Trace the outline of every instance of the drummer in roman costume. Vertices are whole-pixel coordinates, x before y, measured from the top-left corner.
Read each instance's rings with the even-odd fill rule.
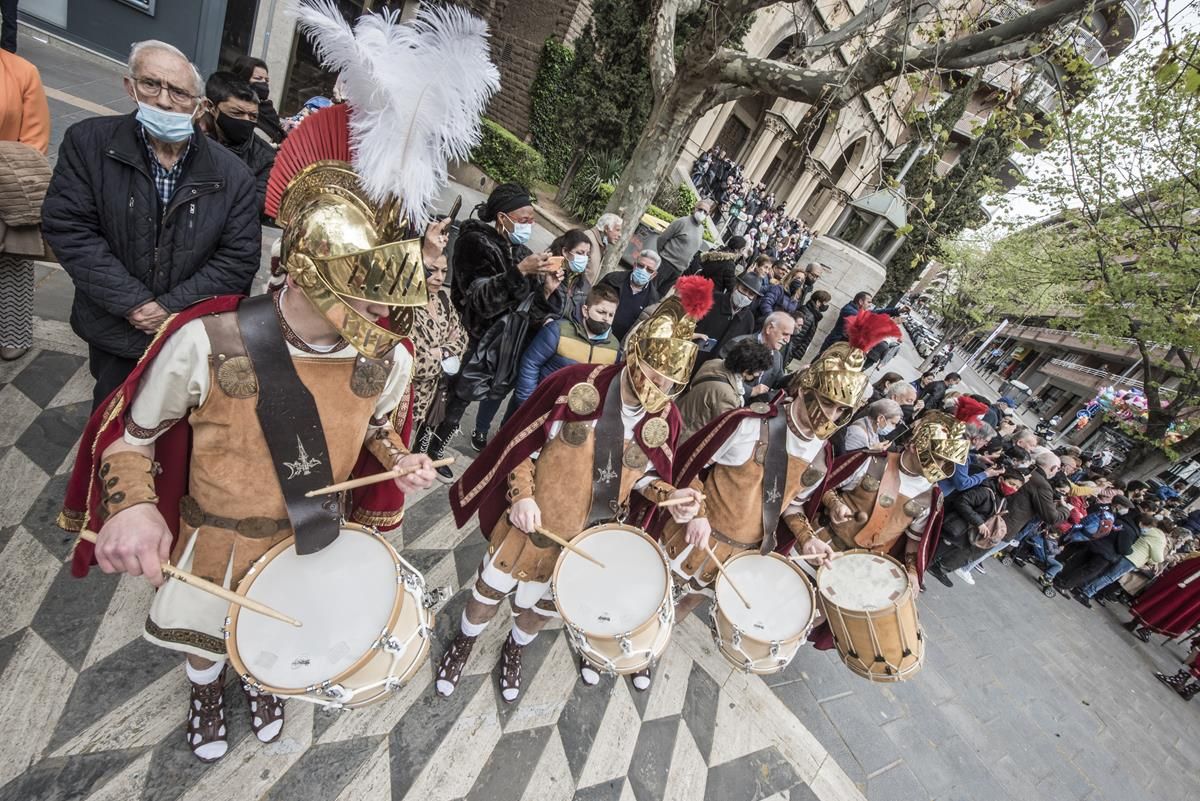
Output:
[[[821,503],[826,524],[815,533],[837,550],[864,549],[901,559],[910,575],[911,582],[917,586],[936,548],[942,519],[942,497],[937,483],[954,474],[956,467],[966,463],[969,447],[964,423],[943,411],[927,411],[916,422],[907,446],[897,452],[860,451],[847,454],[835,461]]]
[[[544,380],[451,489],[451,506],[460,527],[477,511],[481,528],[490,541],[460,623],[460,631],[443,656],[436,675],[436,692],[446,697],[455,690],[475,641],[498,611],[501,600],[510,595],[514,623],[500,655],[500,690],[505,701],[516,701],[521,689],[521,651],[557,612],[549,587],[561,547],[536,531],[540,526],[568,540],[593,525],[614,520],[643,526],[654,503],[673,498],[693,498],[693,502],[671,507],[672,516],[685,524],[699,509],[698,492],[678,489],[658,476],[669,476],[681,419],[672,399],[686,386],[698,350],[693,338],[696,323],[711,307],[712,285],[708,278],[681,278],[676,293],[630,333],[626,342],[627,362],[607,367],[582,364],[561,369]],[[599,676],[581,659],[581,676],[591,684]],[[634,675],[634,686],[643,689],[649,683]],[[614,577],[613,591],[620,591],[620,577]]]
[[[464,136],[461,119],[423,120],[434,139],[403,149],[395,131],[408,129],[415,113],[376,74],[389,69],[385,52],[373,66],[368,45],[341,47],[355,36],[344,23],[304,6],[300,20],[324,49],[353,54],[339,64],[350,102],[312,115],[282,147],[268,186],[267,211],[284,227],[281,261],[288,279],[276,292],[248,299],[226,295],[194,306],[168,319],[130,377],[89,421],[69,487],[61,523],[70,530],[99,529],[96,546],[80,542],[74,557],[75,573],[83,576],[94,558],[103,571],[143,575],[158,587],[143,633],[150,642],[185,653],[191,686],[186,729],[188,746],[202,762],[215,761],[228,750],[223,698],[227,604],[171,578],[163,584],[160,565],[166,561],[225,587],[235,587],[256,559],[292,534],[300,557],[322,550],[337,538],[343,518],[382,529],[400,524],[404,492],[430,487],[435,477],[428,456],[408,453],[411,354],[403,344],[413,309],[426,303],[420,238],[447,156],[434,140]],[[461,11],[423,15],[424,28],[403,46],[428,47],[427,39],[441,35],[473,36],[486,54],[485,27]],[[283,702],[243,683],[257,739],[267,743],[281,736]],[[305,492],[355,476],[397,468],[414,469],[406,476],[357,490],[340,505],[335,495],[305,496]],[[458,99],[475,92],[485,98],[499,81],[485,56],[486,74],[445,89]],[[365,17],[375,29],[399,23],[385,17]]]
[[[685,524],[659,514],[653,533],[659,534],[671,562],[678,595],[676,617],[686,615],[711,593],[718,569],[713,556],[721,562],[749,550],[768,554],[795,541],[800,552],[810,555],[832,555],[831,546],[814,535],[809,522],[833,457],[827,440],[850,420],[869,392],[869,379],[862,371],[866,352],[878,342],[900,334],[895,322],[887,316],[864,311],[847,322],[848,341],[832,346],[795,378],[793,399],[782,396],[723,414],[699,431],[682,446],[676,462],[675,483],[704,492],[701,514]]]

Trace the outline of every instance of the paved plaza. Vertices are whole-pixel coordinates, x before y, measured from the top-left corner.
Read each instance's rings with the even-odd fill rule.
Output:
[[[714,651],[704,609],[677,629],[650,692],[638,693],[623,679],[585,688],[560,630],[549,630],[526,650],[524,696],[513,706],[499,700],[495,662],[506,626],[497,623],[483,636],[452,699],[434,697],[432,663],[394,698],[368,709],[329,714],[292,701],[283,739],[265,748],[250,735],[242,694],[229,686],[231,753],[209,768],[193,760],[183,740],[184,673],[176,656],[147,645],[139,636],[151,592],[144,580],[94,575],[80,582],[65,567],[73,539],[53,525],[91,395],[84,348],[66,326],[72,286],[59,268],[39,265],[35,350],[17,362],[0,365],[0,552],[0,801],[47,799],[289,799],[549,800],[834,801],[1016,800],[1021,801],[1195,801],[1200,773],[1200,702],[1186,703],[1152,677],[1152,670],[1176,671],[1182,646],[1139,643],[1120,628],[1124,610],[1087,610],[1069,600],[1045,598],[1034,586],[1034,572],[990,563],[975,587],[931,585],[918,603],[929,646],[925,668],[911,682],[873,685],[850,673],[832,654],[804,648],[785,672],[765,679],[736,672]],[[485,543],[476,528],[455,528],[444,485],[411,498],[403,528],[390,537],[432,585],[448,586],[456,593],[438,613],[435,659],[457,620]],[[55,147],[67,125],[105,105],[121,112],[119,71],[21,36],[21,52],[36,63],[51,91]],[[918,360],[907,345],[892,367],[914,376]]]

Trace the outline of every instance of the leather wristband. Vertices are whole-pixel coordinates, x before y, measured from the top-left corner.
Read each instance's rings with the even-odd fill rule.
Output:
[[[806,544],[815,534],[810,522],[804,514],[798,513],[784,515],[783,521],[789,530],[795,537],[796,547],[799,548]]]
[[[389,426],[385,426],[376,429],[369,434],[365,446],[367,451],[378,460],[385,469],[390,470],[394,468],[397,461],[411,453],[400,434]]]
[[[845,505],[835,490],[826,490],[821,499],[822,506],[828,511],[832,511],[835,506]]]
[[[533,497],[535,492],[534,467],[532,460],[526,459],[515,467],[508,476],[508,486],[506,497],[511,505],[520,500]]]
[[[145,503],[156,504],[158,500],[154,478],[160,471],[159,465],[143,454],[131,451],[122,451],[104,457],[98,472],[102,494],[99,512],[102,518],[106,519],[119,512],[132,506]]]

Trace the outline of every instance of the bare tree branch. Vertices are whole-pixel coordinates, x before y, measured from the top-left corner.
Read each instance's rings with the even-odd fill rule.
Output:
[[[1034,47],[1041,44],[1034,39],[1023,39],[977,53],[957,58],[948,58],[942,61],[940,66],[946,69],[966,70],[988,65],[999,61],[1015,61],[1027,58],[1031,55]]]
[[[863,10],[839,27],[814,39],[806,45],[805,50],[827,50],[847,42],[883,18],[894,4],[894,0],[872,0]]]
[[[746,87],[757,92],[809,103],[813,103],[840,84],[841,76],[838,72],[794,65],[778,60],[752,57],[743,52],[722,48],[716,55],[713,61],[717,68],[715,78],[722,82]]]

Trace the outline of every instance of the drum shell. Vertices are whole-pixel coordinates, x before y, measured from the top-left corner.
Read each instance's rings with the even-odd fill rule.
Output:
[[[793,659],[812,628],[816,613],[815,593],[807,576],[790,560],[777,553],[763,555],[752,552],[744,552],[729,559],[723,564],[726,569],[738,559],[749,558],[774,558],[785,563],[794,570],[810,593],[811,601],[808,617],[801,631],[790,637],[780,640],[777,655],[771,655],[773,641],[755,637],[740,629],[739,650],[732,646],[735,626],[716,599],[715,587],[726,580],[719,574],[714,585],[714,601],[712,609],[714,639],[722,655],[737,668],[758,675],[769,675],[782,671]]]
[[[570,540],[572,545],[586,549],[586,539],[598,533],[619,529],[635,534],[654,547],[662,562],[665,589],[662,604],[643,622],[630,629],[627,640],[630,653],[625,653],[620,637],[588,632],[565,612],[558,600],[560,596],[560,576],[564,560],[569,557],[579,559],[565,549],[559,556],[551,581],[552,596],[568,633],[568,641],[581,656],[600,671],[628,675],[650,666],[665,651],[674,622],[674,607],[671,594],[670,568],[660,547],[644,530],[623,524],[611,523],[588,528]],[[581,631],[586,638],[586,644],[580,643],[573,631]],[[606,564],[609,570],[616,567]]]
[[[381,638],[391,636],[404,641],[413,631],[419,634],[398,657],[381,647],[370,647],[349,667],[326,680],[327,685],[338,685],[354,693],[351,700],[341,703],[324,698],[314,687],[278,687],[259,681],[247,667],[241,657],[238,646],[237,622],[244,609],[238,605],[231,605],[225,626],[226,645],[229,661],[239,676],[248,677],[263,691],[282,697],[296,697],[322,704],[334,704],[346,708],[357,708],[384,700],[394,690],[381,682],[390,677],[398,684],[404,683],[417,673],[428,657],[431,640],[421,632],[432,632],[434,621],[432,612],[425,608],[422,597],[403,581],[397,581],[395,597]],[[273,547],[255,562],[237,587],[237,594],[246,596],[256,580],[270,562],[293,546],[295,537],[289,537]],[[395,564],[398,576],[413,570],[384,538],[371,529],[351,523],[342,523],[341,531],[351,530],[370,536],[383,545]],[[361,690],[373,684],[379,685],[368,690]]]
[[[818,589],[817,598],[832,634],[835,646],[843,662],[856,674],[874,682],[889,683],[911,679],[922,668],[925,652],[924,635],[919,623],[913,586],[911,582],[891,606],[873,610],[848,609],[829,599]],[[903,572],[905,566],[890,556],[874,554],[891,562]],[[844,551],[841,556],[871,552],[861,549]]]

